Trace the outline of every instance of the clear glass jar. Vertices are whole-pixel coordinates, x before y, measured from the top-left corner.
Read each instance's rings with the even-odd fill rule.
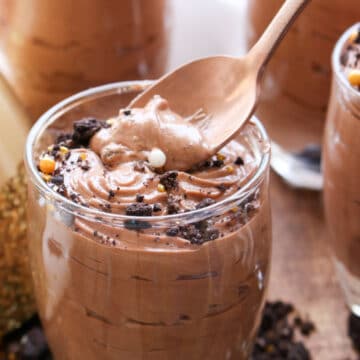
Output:
[[[112,117],[149,83],[141,82],[124,82],[99,87],[78,94],[58,104],[43,115],[30,132],[26,148],[26,163],[29,176],[29,235],[32,268],[39,311],[50,345],[56,359],[208,359],[248,359],[256,334],[268,281],[271,249],[271,224],[269,200],[269,140],[260,122],[254,118],[242,132],[240,140],[256,158],[256,170],[241,189],[230,197],[209,207],[186,213],[165,216],[135,217],[111,214],[78,205],[59,195],[46,186],[37,170],[36,161],[39,150],[53,141],[55,130],[68,128],[74,120],[90,115],[101,118]],[[224,237],[199,245],[193,245],[181,238],[165,235],[168,229],[176,224],[200,226],[204,221],[211,221],[215,226],[232,222],[232,230],[224,230]],[[117,246],[103,244],[92,236],[95,229],[111,243],[114,238]]]
[[[34,121],[45,111],[62,99],[86,88],[120,80],[157,78],[164,72],[167,61],[169,29],[167,25],[168,5],[166,0],[148,0],[144,1],[134,0],[94,0],[90,1],[84,0],[33,0],[29,1],[15,0],[0,0],[0,69]]]
[[[359,23],[346,32],[338,42],[334,51],[332,60],[333,72],[333,81],[324,138],[324,160],[323,164],[324,176],[324,196],[326,216],[334,259],[340,282],[346,296],[348,304],[354,313],[360,316],[360,198],[360,169],[359,165],[360,153],[360,93],[349,85],[340,63],[340,58],[345,45],[353,31],[359,28]]]
[[[323,129],[330,89],[331,69],[330,59],[333,46],[346,28],[351,24],[359,20],[359,0],[313,0],[297,20],[279,47],[266,70],[262,93],[262,100],[256,114],[263,120],[272,139],[289,150],[301,150],[305,144],[319,143],[322,137]],[[252,46],[262,33],[284,0],[249,0],[248,9],[248,15],[249,23],[247,27],[248,47]]]

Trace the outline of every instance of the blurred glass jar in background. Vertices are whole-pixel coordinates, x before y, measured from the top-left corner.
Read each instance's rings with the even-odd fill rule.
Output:
[[[291,29],[277,51],[270,63],[266,72],[262,95],[262,101],[256,113],[264,122],[273,140],[279,143],[289,150],[299,150],[307,143],[315,143],[320,141],[322,134],[330,88],[331,72],[331,53],[334,45],[339,37],[348,26],[359,20],[359,0],[313,0]],[[283,2],[283,0],[249,0],[248,9],[249,24],[247,28],[248,46],[252,46],[262,33]]]
[[[357,52],[349,55],[349,49],[355,48],[351,39],[354,34],[360,33],[360,22],[348,30],[340,39],[335,48],[332,61],[333,73],[333,82],[327,117],[324,139],[324,159],[323,163],[324,177],[324,199],[325,211],[332,253],[339,280],[349,306],[353,313],[360,316],[360,191],[360,170],[359,166],[360,152],[360,90],[349,84],[346,74]]]
[[[84,0],[34,0],[30,1],[14,0],[0,0],[0,70],[4,75],[33,120],[58,101],[78,91],[100,84],[129,79],[156,78],[164,72],[167,61],[169,30],[166,25],[168,5],[167,0],[109,0],[105,1],[99,0],[88,1]]]
[[[5,332],[15,329],[35,311],[30,272],[28,265],[25,210],[27,199],[24,169],[21,161],[25,139],[29,123],[35,121],[38,116],[60,100],[78,91],[104,83],[113,82],[125,79],[154,78],[159,76],[164,72],[167,63],[169,30],[166,25],[169,5],[167,0],[109,0],[105,1],[65,0],[0,0],[0,189],[0,338]],[[21,107],[24,106],[30,118]]]

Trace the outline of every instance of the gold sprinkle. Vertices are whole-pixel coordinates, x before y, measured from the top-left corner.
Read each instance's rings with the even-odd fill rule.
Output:
[[[40,160],[39,167],[41,172],[45,174],[51,174],[54,172],[56,165],[55,160],[52,158],[48,156],[46,156],[41,159]]]
[[[52,144],[51,146],[47,146],[49,147],[47,148],[49,152],[53,151],[53,147],[54,148]]]
[[[60,152],[64,155],[66,155],[69,151],[69,149],[68,148],[64,146],[60,146]]]
[[[234,213],[236,213],[238,211],[238,207],[235,207],[230,210]]]
[[[83,161],[87,159],[87,154],[85,153],[81,153],[79,156],[82,161],[83,159]]]
[[[360,70],[354,69],[356,70],[351,70],[348,75],[348,79],[351,85],[354,86],[360,86]]]
[[[359,32],[355,30],[351,35],[350,34],[349,40],[351,43],[355,42],[355,41],[357,38],[359,33],[357,33]]]
[[[225,160],[225,156],[223,154],[219,153],[217,153],[216,156],[217,160],[221,161]]]
[[[166,190],[164,185],[159,183],[157,187],[158,191],[161,192],[165,192]]]
[[[233,173],[234,171],[234,170],[233,166],[229,165],[227,166],[225,167],[227,168],[225,168],[228,173]]]
[[[106,121],[107,124],[112,126],[114,124],[115,120],[116,119],[111,118],[107,120]]]

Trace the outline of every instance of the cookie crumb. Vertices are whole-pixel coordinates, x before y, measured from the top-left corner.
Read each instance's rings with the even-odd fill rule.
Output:
[[[240,166],[244,165],[244,159],[243,161],[242,157],[238,156],[234,162],[234,164]]]
[[[351,338],[353,347],[358,351],[360,352],[360,318],[355,315],[351,313],[350,312],[348,323],[348,336]]]
[[[177,227],[173,227],[169,228],[166,232],[166,235],[173,237],[177,236],[179,232],[179,228]]]
[[[165,188],[166,191],[177,189],[178,185],[177,176],[178,178],[178,172],[176,171],[169,171],[160,176],[160,184],[162,184]]]
[[[302,342],[295,341],[295,330],[299,328],[300,325],[310,321],[309,320],[305,321],[298,316],[295,317],[293,323],[290,323],[289,318],[294,311],[294,305],[280,301],[276,301],[274,302],[266,302],[264,310],[262,320],[255,344],[252,355],[249,359],[254,360],[287,359],[300,360],[310,360],[311,358],[310,353]]]
[[[102,128],[110,127],[109,125],[94,118],[86,118],[81,120],[74,122],[73,127],[74,131],[72,135],[72,142],[78,146],[88,146],[91,138],[97,132]]]
[[[160,204],[159,203],[155,203],[153,206],[153,212],[158,212],[162,210],[162,208]]]
[[[152,215],[153,209],[151,205],[144,203],[135,203],[128,205],[126,208],[126,215],[131,216],[150,216]]]

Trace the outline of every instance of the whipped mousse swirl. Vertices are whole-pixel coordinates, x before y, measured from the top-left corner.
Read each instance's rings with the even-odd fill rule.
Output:
[[[210,205],[227,197],[240,189],[257,168],[252,153],[239,142],[231,141],[217,154],[192,169],[183,169],[183,160],[196,152],[207,153],[209,148],[198,129],[194,126],[192,117],[184,118],[173,112],[169,107],[167,101],[157,96],[152,99],[144,108],[120,110],[118,117],[102,121],[93,118],[83,119],[75,122],[73,132],[59,136],[55,144],[51,146],[40,157],[39,168],[48,184],[56,191],[75,202],[87,207],[96,208],[109,213],[141,216],[168,215],[189,211]],[[149,160],[149,155],[154,148],[165,154],[166,162],[163,167],[154,168]]]

